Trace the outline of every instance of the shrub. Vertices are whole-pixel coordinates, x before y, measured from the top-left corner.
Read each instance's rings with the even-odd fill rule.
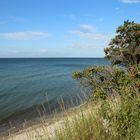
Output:
[[[121,68],[114,67],[108,66],[94,66],[96,67],[91,67],[86,69],[81,72],[79,72],[73,73],[73,79],[75,79],[79,81],[81,85],[89,89],[90,89],[91,94],[92,98],[89,98],[95,100],[101,98],[101,99],[105,99],[110,96],[114,95],[121,94],[120,91],[121,87],[126,86],[130,83],[131,79],[126,73],[126,71]]]

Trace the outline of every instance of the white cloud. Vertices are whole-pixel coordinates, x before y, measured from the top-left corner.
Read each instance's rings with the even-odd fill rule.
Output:
[[[0,39],[15,40],[31,40],[44,37],[48,37],[50,35],[48,33],[44,32],[37,32],[29,31],[26,31],[22,32],[12,32],[4,33],[0,33]]]
[[[107,47],[107,46],[110,41],[110,39],[114,37],[115,33],[108,33],[98,32],[96,31],[94,26],[87,24],[83,24],[78,27],[80,28],[72,31],[71,30],[72,35],[72,39],[70,40],[69,38],[69,44],[67,45],[70,50],[70,52],[74,52],[76,55],[81,54],[81,56],[92,57],[103,57],[104,55],[104,48]]]
[[[84,39],[93,40],[105,40],[103,41],[110,40],[113,36],[113,34],[109,33],[101,33],[91,32],[93,33],[87,32],[85,33],[81,31],[76,30],[78,31],[73,31],[74,34],[79,36],[80,37]]]
[[[64,17],[67,18],[71,19],[72,20],[76,20],[77,19],[76,15],[72,14],[65,14]]]
[[[87,44],[78,42],[74,41],[76,42],[73,42],[68,46],[73,49],[73,48],[76,49],[74,48],[81,49],[85,49],[94,47],[94,45],[92,44]]]
[[[80,57],[78,56],[82,57],[80,56],[85,57],[103,57],[104,55],[104,47],[106,47],[102,44],[97,44],[90,42],[82,42],[78,41],[80,42],[76,41],[78,42],[74,41],[76,42],[71,42],[68,46],[68,51],[66,52],[70,52],[68,53],[74,55],[72,56]]]
[[[118,7],[116,7],[115,10],[120,10],[120,8]]]
[[[103,18],[99,18],[95,20],[98,22],[103,22],[105,20]]]
[[[121,2],[126,3],[132,4],[133,3],[140,3],[140,0],[121,0]]]
[[[7,48],[8,49],[1,50],[0,53],[0,57],[4,57],[4,58],[8,57],[12,57],[10,58],[15,57],[13,58],[18,57],[46,57],[48,54],[48,50],[47,48],[43,48],[33,49],[29,47],[25,48],[23,48],[12,46],[12,48],[11,50],[11,46],[7,46]],[[5,49],[6,47],[6,46],[4,47]]]
[[[121,11],[122,10],[118,7],[115,8],[116,13],[120,13]]]
[[[40,52],[43,53],[48,53],[48,49],[44,48],[45,49],[41,49]]]
[[[9,17],[8,18],[15,22],[25,22],[26,20],[26,19],[22,17],[11,16]]]
[[[79,36],[80,38],[92,41],[102,41],[106,42],[110,40],[114,35],[115,34],[109,33],[103,33],[95,32],[95,27],[91,25],[87,25],[83,24],[84,25],[80,25],[80,29],[78,30],[71,31],[73,34]]]
[[[80,30],[82,30],[82,32],[91,32],[95,31],[95,27],[91,26],[93,25],[86,24],[82,24],[81,26],[80,24]]]

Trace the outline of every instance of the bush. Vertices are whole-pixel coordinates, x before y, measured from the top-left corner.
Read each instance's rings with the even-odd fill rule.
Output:
[[[123,86],[127,86],[130,83],[131,79],[126,73],[126,71],[121,68],[114,67],[108,66],[94,66],[96,67],[91,67],[86,69],[81,72],[79,72],[73,73],[73,79],[75,79],[79,81],[81,85],[89,89],[90,89],[91,95],[90,99],[94,100],[99,99],[105,99],[110,96],[115,96],[118,94],[123,94],[119,92],[121,91],[120,90]]]
[[[103,67],[96,67],[88,68],[81,72],[77,72],[73,74],[73,78],[78,80],[82,85],[87,87],[91,87],[92,95],[90,99],[93,101],[97,101],[102,104],[101,105],[98,109],[97,114],[99,120],[98,123],[100,123],[99,132],[101,137],[105,136],[104,137],[104,139],[112,140],[118,140],[122,139],[126,140],[130,139],[131,140],[136,140],[140,139],[140,94],[139,96],[140,90],[140,84],[139,71],[139,67],[137,66],[130,67],[127,72],[127,69],[118,68],[116,67],[105,66]],[[130,74],[134,74],[133,78]],[[109,98],[113,96],[115,98]],[[112,99],[112,102],[108,101]]]

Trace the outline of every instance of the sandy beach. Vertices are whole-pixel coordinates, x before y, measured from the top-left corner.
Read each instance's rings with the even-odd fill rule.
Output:
[[[79,115],[82,110],[84,110],[84,113],[87,113],[88,111],[87,109],[85,112],[85,109],[86,103],[84,103],[76,107],[71,108],[63,112],[50,116],[53,118],[49,119],[51,118],[44,120],[46,119],[42,119],[42,122],[38,124],[31,126],[28,127],[24,129],[14,133],[10,134],[8,135],[10,136],[2,136],[4,137],[0,139],[1,140],[36,140],[40,138],[43,139],[44,137],[44,140],[46,136],[48,136],[52,139],[53,139],[55,132],[56,129],[62,128],[63,125],[66,119],[68,119],[70,121],[75,117]]]

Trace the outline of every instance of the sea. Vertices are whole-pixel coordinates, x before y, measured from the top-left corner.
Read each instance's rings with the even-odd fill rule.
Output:
[[[13,121],[14,122],[29,120],[32,120],[38,118],[40,114],[38,110],[42,108],[47,112],[53,112],[59,105],[59,101],[63,100],[67,107],[67,104],[77,105],[82,103],[78,101],[90,93],[88,93],[80,86],[79,82],[72,79],[72,73],[76,71],[81,71],[87,67],[101,65],[108,65],[111,63],[103,58],[0,58],[0,131],[3,130],[3,125],[8,124]]]

